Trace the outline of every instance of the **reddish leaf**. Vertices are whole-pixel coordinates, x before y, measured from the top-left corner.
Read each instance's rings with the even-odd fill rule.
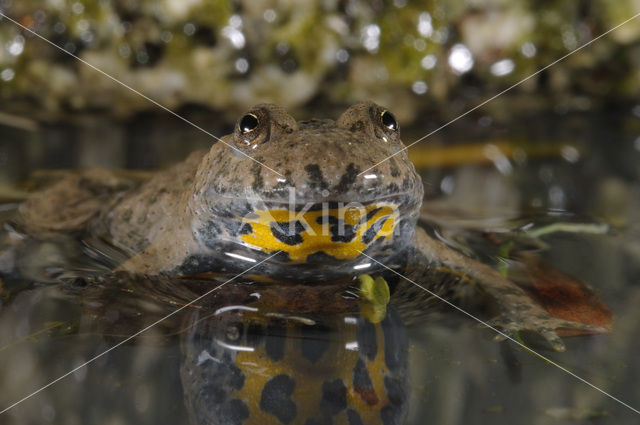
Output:
[[[524,264],[527,277],[525,282],[517,282],[528,294],[542,305],[549,313],[558,318],[580,323],[609,329],[613,321],[613,314],[586,285],[585,283],[574,278],[561,271],[534,255],[529,254],[520,256],[517,259]],[[587,334],[592,332],[577,330],[559,330],[558,335],[565,336]]]

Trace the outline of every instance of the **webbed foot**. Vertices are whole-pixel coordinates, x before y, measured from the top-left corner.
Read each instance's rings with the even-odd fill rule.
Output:
[[[604,333],[609,331],[607,328],[589,325],[554,317],[540,308],[531,308],[524,312],[517,312],[511,311],[503,314],[489,322],[489,325],[501,332],[494,338],[499,341],[509,338],[521,342],[520,332],[531,332],[539,335],[547,341],[554,350],[559,351],[565,351],[565,346],[562,340],[558,334],[559,331],[573,331],[579,333]]]

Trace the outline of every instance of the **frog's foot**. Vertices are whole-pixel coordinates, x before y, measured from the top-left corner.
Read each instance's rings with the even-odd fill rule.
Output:
[[[497,340],[503,340],[507,338],[513,339],[520,342],[520,332],[532,332],[541,336],[549,343],[554,350],[559,351],[565,351],[565,345],[557,332],[560,330],[577,331],[580,333],[600,333],[609,332],[606,328],[580,323],[554,317],[540,308],[540,311],[527,311],[522,314],[512,311],[503,314],[489,322],[489,325],[501,332],[494,338]]]

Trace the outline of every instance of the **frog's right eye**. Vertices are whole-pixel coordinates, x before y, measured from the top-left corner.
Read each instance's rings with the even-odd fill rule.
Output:
[[[270,133],[270,120],[268,115],[263,109],[255,108],[252,110],[244,114],[237,123],[234,135],[234,142],[238,147],[246,149],[254,149],[269,139]]]
[[[258,118],[255,114],[249,113],[242,117],[239,123],[239,129],[241,134],[244,135],[253,131],[258,128],[259,122]]]

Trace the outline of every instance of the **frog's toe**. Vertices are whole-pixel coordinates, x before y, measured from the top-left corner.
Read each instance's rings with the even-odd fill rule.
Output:
[[[523,328],[522,325],[515,322],[507,319],[503,317],[500,317],[489,321],[488,326],[496,332],[497,332],[493,339],[498,342],[504,341],[507,339],[518,339],[518,332],[524,329]]]
[[[576,322],[571,321],[563,319],[554,319],[551,323],[553,329],[560,329],[570,331],[576,331],[583,334],[591,333],[595,334],[600,333],[606,333],[610,332],[610,329],[601,326],[597,326]]]
[[[549,316],[546,317],[535,316],[530,318],[519,321],[503,317],[499,317],[491,321],[489,324],[500,333],[494,339],[498,341],[504,340],[508,338],[518,340],[518,333],[522,331],[531,332],[539,335],[545,339],[554,350],[559,351],[565,351],[565,346],[562,340],[558,334],[558,330],[573,331],[580,333],[598,333],[609,332],[606,328],[570,321]]]
[[[555,330],[545,327],[528,324],[519,324],[515,322],[507,322],[503,320],[493,320],[490,325],[499,333],[494,338],[495,341],[505,341],[507,338],[515,341],[521,343],[518,333],[522,331],[529,331],[538,334],[544,338],[554,350],[562,352],[565,351],[565,346],[561,339]]]
[[[577,333],[598,333],[609,332],[606,328],[560,319],[553,318],[545,321],[544,326],[532,329],[528,329],[540,334],[556,351],[565,351],[565,346],[557,332],[559,330],[570,331],[577,331]]]
[[[546,329],[540,331],[541,336],[549,343],[554,350],[560,352],[564,352],[566,348],[562,340],[556,331],[550,329]]]

